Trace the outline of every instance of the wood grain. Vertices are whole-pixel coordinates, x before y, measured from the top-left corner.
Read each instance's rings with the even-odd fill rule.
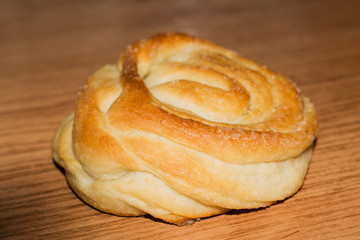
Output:
[[[263,0],[181,1],[16,1],[0,1],[0,216],[0,239],[240,239],[359,239],[360,229],[360,121],[360,1],[288,1],[284,0],[268,1]],[[315,103],[320,125],[320,130],[310,168],[303,188],[295,196],[269,208],[249,211],[236,211],[203,220],[189,227],[178,227],[161,222],[149,217],[125,218],[102,213],[90,207],[77,198],[67,186],[62,172],[54,164],[51,158],[50,141],[60,122],[74,109],[77,91],[88,75],[103,65],[115,62],[124,47],[136,40],[164,31],[180,31],[206,38],[237,51],[242,55],[258,61],[291,78],[303,92]]]

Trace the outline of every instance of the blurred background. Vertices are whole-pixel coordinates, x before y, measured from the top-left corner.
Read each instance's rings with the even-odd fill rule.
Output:
[[[64,0],[44,1],[35,0],[29,1],[0,1],[0,13],[1,53],[0,66],[6,66],[7,74],[21,71],[21,83],[16,90],[28,91],[26,83],[31,72],[39,80],[47,73],[51,73],[51,79],[44,79],[40,84],[46,84],[50,81],[56,82],[54,86],[60,91],[64,88],[63,84],[74,90],[91,73],[103,65],[116,62],[121,51],[128,45],[140,39],[149,37],[157,33],[169,31],[183,32],[208,39],[238,52],[242,55],[255,60],[291,78],[300,85],[304,82],[313,81],[313,75],[326,74],[328,68],[339,68],[339,72],[346,72],[346,68],[350,68],[348,59],[342,59],[350,51],[355,51],[347,46],[357,47],[358,53],[359,32],[352,31],[354,27],[359,28],[358,8],[354,7],[358,1],[312,1],[280,0],[272,1],[260,0],[236,1],[232,0],[212,1],[199,0],[167,1],[156,0],[120,1],[111,0],[97,1],[68,1]],[[316,76],[316,79],[333,76]],[[327,53],[325,60],[323,53]]]

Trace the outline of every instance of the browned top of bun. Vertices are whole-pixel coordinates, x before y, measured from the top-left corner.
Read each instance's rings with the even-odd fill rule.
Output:
[[[138,42],[128,47],[118,63],[121,74],[119,81],[113,87],[90,78],[80,93],[75,125],[75,141],[85,146],[89,144],[101,151],[102,147],[93,136],[97,131],[100,136],[104,125],[116,132],[124,132],[136,129],[160,135],[178,143],[206,153],[224,161],[240,164],[277,161],[281,161],[299,155],[312,143],[316,135],[317,128],[315,112],[312,104],[302,96],[294,84],[286,78],[254,62],[239,56],[235,53],[207,41],[185,35],[171,33],[158,35],[148,40]],[[103,95],[111,95],[112,90],[116,96],[106,112],[100,110]],[[85,127],[93,129],[86,132]]]

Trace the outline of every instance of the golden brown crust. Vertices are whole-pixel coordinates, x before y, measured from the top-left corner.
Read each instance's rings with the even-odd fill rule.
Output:
[[[167,33],[130,45],[121,56],[117,66],[106,66],[89,78],[79,94],[75,117],[71,116],[59,129],[53,141],[54,159],[66,169],[68,182],[80,196],[90,204],[104,211],[122,215],[140,215],[147,213],[172,223],[187,223],[192,219],[215,215],[232,209],[264,207],[294,194],[303,183],[311,155],[312,145],[317,133],[316,117],[313,105],[299,91],[291,81],[250,60],[240,57],[235,53],[207,41],[182,34]]]

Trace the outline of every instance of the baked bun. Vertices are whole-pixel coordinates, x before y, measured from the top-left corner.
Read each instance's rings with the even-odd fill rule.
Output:
[[[313,142],[317,133],[317,123],[314,108],[307,97],[302,96],[294,84],[285,77],[216,44],[197,38],[181,34],[169,33],[157,35],[128,46],[121,56],[118,64],[105,66],[92,75],[86,82],[79,93],[76,111],[63,122],[53,140],[53,158],[65,171],[68,183],[81,199],[100,210],[122,216],[135,216],[149,214],[164,221],[180,225],[192,223],[196,219],[223,213],[232,209],[244,209],[264,207],[291,196],[302,186],[310,161]]]

